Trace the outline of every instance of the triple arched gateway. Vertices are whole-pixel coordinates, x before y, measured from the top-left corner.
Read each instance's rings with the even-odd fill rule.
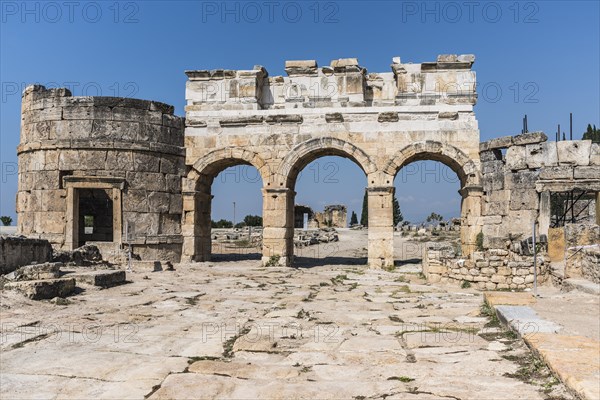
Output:
[[[183,181],[183,260],[209,260],[211,248],[210,236],[211,184],[215,176],[225,168],[239,164],[247,164],[258,168],[263,184],[263,262],[275,256],[283,264],[290,264],[293,253],[294,204],[296,177],[305,166],[319,157],[334,155],[350,159],[360,167],[367,177],[369,214],[368,247],[369,264],[374,267],[393,265],[393,225],[392,206],[394,177],[402,167],[416,160],[434,160],[443,162],[456,172],[461,181],[462,207],[462,241],[465,254],[471,249],[476,237],[482,191],[479,180],[479,132],[473,109],[475,102],[475,74],[470,70],[474,57],[466,56],[440,56],[435,63],[404,64],[396,57],[389,73],[369,73],[354,59],[333,60],[330,66],[318,68],[315,61],[286,61],[286,77],[278,76],[270,77],[265,69],[259,66],[251,70],[188,71],[185,138],[187,174]]]

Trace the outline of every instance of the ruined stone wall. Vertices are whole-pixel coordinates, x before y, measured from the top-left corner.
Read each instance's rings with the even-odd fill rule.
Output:
[[[18,230],[20,234],[47,239],[57,248],[70,249],[77,246],[77,189],[96,189],[108,190],[115,205],[114,226],[116,230],[114,242],[117,247],[126,240],[123,236],[127,222],[135,224],[134,252],[146,259],[178,260],[181,250],[181,216],[182,212],[181,179],[184,174],[183,119],[173,115],[173,107],[159,102],[109,97],[72,97],[68,89],[47,89],[42,86],[30,86],[23,93],[22,107],[21,140],[18,148],[19,168],[19,184],[17,196]]]
[[[325,207],[323,212],[315,212],[313,216],[316,227],[324,228],[325,227],[343,228],[347,227],[347,210],[346,206],[342,205],[330,205]]]
[[[483,236],[482,247],[468,257],[458,258],[441,249],[445,247],[440,244],[428,244],[423,258],[424,272],[430,281],[470,282],[480,289],[523,289],[532,286],[534,281],[534,268],[532,234],[533,223],[536,223],[538,252],[537,263],[538,282],[542,283],[548,279],[550,258],[547,252],[548,233],[551,233],[551,244],[561,242],[554,236],[562,234],[567,247],[565,257],[575,276],[584,276],[593,280],[600,276],[597,249],[600,244],[597,234],[575,234],[572,226],[567,224],[564,229],[550,230],[550,193],[576,190],[591,191],[597,202],[600,189],[600,146],[584,140],[572,141],[548,142],[546,135],[539,131],[515,136],[502,137],[481,143],[481,167],[483,192],[479,225]],[[592,221],[581,230],[585,232],[597,232],[599,226]],[[550,254],[553,259],[563,258],[551,248]]]
[[[550,222],[550,193],[579,189],[600,192],[600,146],[587,140],[549,142],[542,132],[513,136],[508,136],[481,143],[481,162],[483,193],[482,221],[485,248],[507,249],[518,242],[531,236],[533,222],[538,221],[538,232],[543,235],[547,235]]]
[[[52,260],[52,247],[49,242],[45,240],[28,238],[13,236],[0,236],[0,274],[6,274],[11,272],[22,266],[34,263],[44,263]]]

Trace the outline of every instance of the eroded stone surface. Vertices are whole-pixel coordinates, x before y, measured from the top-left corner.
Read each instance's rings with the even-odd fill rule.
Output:
[[[59,393],[61,398],[141,398],[149,394],[151,398],[350,398],[358,396],[422,399],[433,398],[544,398],[538,387],[505,375],[517,372],[518,364],[503,357],[505,350],[524,352],[519,341],[487,337],[498,329],[485,326],[487,319],[479,314],[483,297],[474,290],[456,290],[456,286],[436,286],[428,284],[416,274],[371,270],[364,266],[329,265],[299,269],[261,267],[259,260],[215,263],[177,264],[174,271],[129,273],[130,284],[103,290],[91,289],[71,298],[68,305],[32,302],[8,291],[1,292],[3,329],[1,397],[51,397]],[[350,241],[346,255],[358,246]]]

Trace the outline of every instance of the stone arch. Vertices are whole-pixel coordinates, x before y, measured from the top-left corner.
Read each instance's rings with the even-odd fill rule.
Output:
[[[193,164],[191,169],[188,173],[187,178],[193,181],[199,181],[201,177],[207,178],[209,183],[222,171],[229,167],[237,165],[248,165],[253,166],[259,171],[263,183],[268,181],[271,175],[269,167],[263,159],[258,153],[236,147],[226,147],[212,151],[200,158]]]
[[[463,255],[468,257],[475,249],[475,238],[480,229],[479,222],[481,211],[481,200],[482,190],[480,186],[480,175],[478,164],[461,150],[451,145],[434,141],[424,141],[411,144],[401,149],[386,165],[384,172],[394,178],[401,168],[414,161],[429,160],[442,162],[453,170],[459,178],[461,183],[461,188],[459,192],[462,198],[461,205],[461,242]]]
[[[303,168],[311,162],[323,156],[338,156],[350,159],[356,163],[363,171],[367,176],[372,173],[376,172],[377,168],[375,164],[367,154],[363,150],[348,142],[335,138],[328,137],[316,138],[299,144],[292,149],[279,165],[278,172],[279,183],[280,187],[294,188],[298,174]]]
[[[209,261],[212,253],[211,228],[211,218],[212,198],[211,189],[214,178],[226,168],[237,165],[248,165],[256,167],[261,177],[263,185],[270,179],[270,169],[263,159],[258,153],[235,147],[227,147],[212,151],[200,158],[191,166],[183,183],[183,215],[182,219],[183,249],[182,260],[191,261]]]
[[[428,160],[437,161],[441,162],[451,168],[457,175],[460,179],[462,188],[469,185],[478,185],[480,180],[477,164],[461,150],[451,145],[435,141],[424,141],[411,144],[403,148],[399,151],[389,160],[384,169],[384,173],[393,177],[399,172],[401,168],[415,161]]]

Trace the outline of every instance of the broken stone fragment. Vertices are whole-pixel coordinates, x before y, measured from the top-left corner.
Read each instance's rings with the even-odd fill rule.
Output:
[[[318,71],[317,70],[317,62],[314,60],[290,60],[285,62],[285,70],[288,76],[303,75],[316,75]]]
[[[462,54],[464,55],[460,55],[457,57],[457,61],[460,62],[474,63],[475,61],[475,55],[471,54]]]
[[[60,275],[60,268],[65,264],[58,262],[49,262],[47,263],[30,265],[24,266],[6,275],[5,278],[12,281],[16,281],[37,280],[58,278]]]
[[[558,153],[558,157],[560,164],[566,164],[587,166],[590,162],[591,146],[591,141],[587,140],[581,140],[577,141],[563,141],[557,142]]]
[[[345,58],[341,59],[331,60],[330,66],[335,69],[336,68],[340,68],[350,66],[358,66],[358,62],[357,58]]]
[[[60,279],[34,280],[28,281],[9,282],[4,285],[4,290],[13,290],[23,294],[27,297],[34,300],[51,299],[57,297],[66,297],[74,291],[75,287],[75,279],[71,278],[62,278]]]
[[[533,132],[521,134],[513,137],[513,145],[520,145],[533,144],[542,142],[546,142],[548,138],[543,132],[539,131],[540,132]]]
[[[455,54],[443,54],[437,56],[437,61],[438,63],[457,62],[457,55]]]

